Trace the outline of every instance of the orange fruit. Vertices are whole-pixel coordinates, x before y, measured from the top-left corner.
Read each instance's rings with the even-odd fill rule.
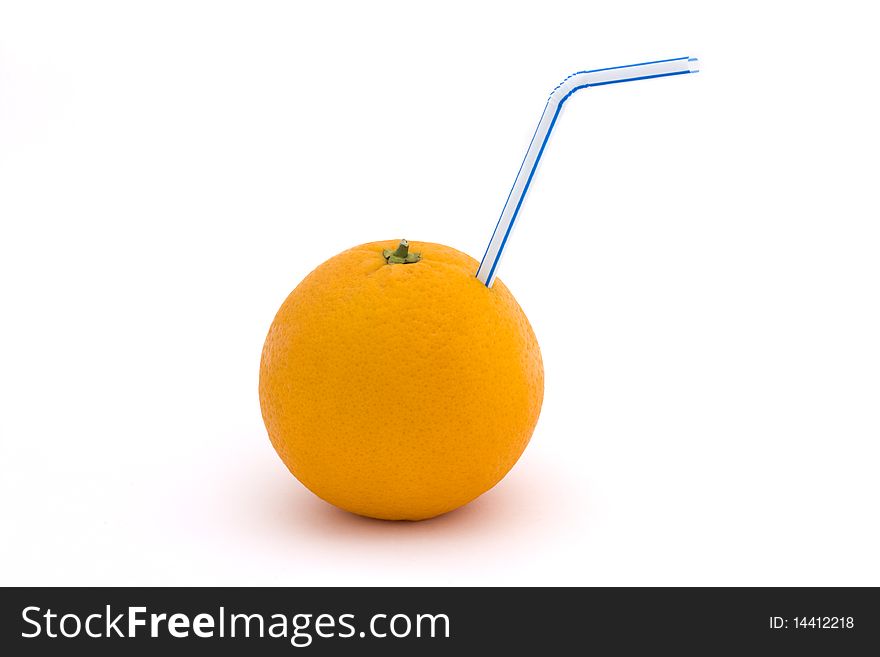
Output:
[[[354,513],[381,519],[426,519],[458,508],[495,486],[515,464],[532,436],[543,400],[543,366],[538,343],[523,311],[500,279],[487,289],[475,276],[478,263],[466,254],[441,244],[385,241],[361,245],[333,257],[312,271],[285,300],[271,325],[262,353],[259,387],[262,414],[272,444],[293,475],[320,498]]]

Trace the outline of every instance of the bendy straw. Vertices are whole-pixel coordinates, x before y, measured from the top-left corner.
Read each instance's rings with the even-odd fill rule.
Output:
[[[509,239],[524,200],[551,133],[566,100],[575,92],[584,88],[631,81],[694,73],[699,71],[697,58],[681,57],[673,59],[578,72],[569,76],[553,90],[550,96],[485,253],[476,274],[477,278],[488,287],[492,286],[503,251]]]

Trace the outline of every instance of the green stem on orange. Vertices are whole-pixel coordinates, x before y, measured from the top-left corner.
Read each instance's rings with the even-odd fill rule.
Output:
[[[410,264],[418,262],[421,258],[421,253],[409,253],[409,242],[403,238],[400,242],[396,250],[392,251],[388,249],[383,250],[383,256],[386,260],[387,264]]]

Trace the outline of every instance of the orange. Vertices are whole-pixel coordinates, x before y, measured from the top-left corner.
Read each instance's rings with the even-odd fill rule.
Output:
[[[450,247],[427,242],[386,241],[361,245],[333,257],[312,271],[285,300],[271,325],[262,354],[259,389],[262,414],[272,444],[292,474],[317,496],[349,512],[382,519],[426,519],[458,508],[495,486],[515,464],[532,436],[543,400],[543,365],[537,340],[523,311],[500,279],[487,289],[475,276],[477,261]]]

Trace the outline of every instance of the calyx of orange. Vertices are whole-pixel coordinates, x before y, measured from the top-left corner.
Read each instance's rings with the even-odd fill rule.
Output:
[[[418,262],[421,258],[421,253],[410,253],[408,241],[402,238],[396,250],[387,249],[383,250],[383,256],[388,264],[410,264]]]

